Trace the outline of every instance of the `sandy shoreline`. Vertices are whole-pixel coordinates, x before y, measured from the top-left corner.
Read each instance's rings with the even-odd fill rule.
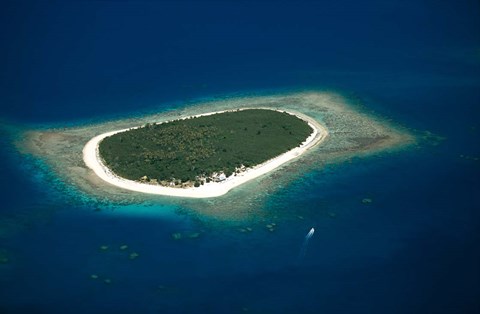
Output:
[[[258,96],[239,96],[217,99],[210,99],[184,104],[171,110],[160,109],[155,112],[99,122],[89,122],[75,126],[26,129],[19,133],[15,145],[20,153],[40,164],[30,171],[34,174],[38,172],[52,178],[56,189],[70,202],[93,207],[106,208],[113,206],[146,203],[161,207],[167,204],[178,206],[178,210],[191,210],[196,214],[206,215],[223,219],[249,219],[254,216],[269,215],[269,211],[264,211],[262,206],[269,196],[289,186],[292,181],[302,180],[303,174],[322,169],[326,166],[349,162],[356,158],[387,158],[391,154],[417,144],[415,131],[404,127],[383,116],[372,114],[367,106],[353,104],[342,95],[335,92],[305,91]],[[148,194],[118,187],[103,180],[85,164],[83,153],[86,144],[95,137],[108,132],[133,128],[147,123],[164,122],[211,112],[226,111],[251,108],[266,109],[286,111],[302,117],[320,130],[328,129],[328,136],[321,140],[321,145],[313,145],[298,158],[294,158],[273,171],[269,171],[265,174],[235,188],[224,196],[207,198],[172,197],[165,195]]]
[[[207,183],[199,187],[185,188],[174,188],[138,182],[122,178],[112,173],[108,167],[103,163],[99,154],[99,144],[104,138],[130,129],[125,129],[108,132],[94,137],[83,147],[83,159],[86,165],[100,178],[104,181],[110,184],[120,188],[143,193],[169,196],[193,198],[208,198],[222,196],[232,189],[260,176],[272,171],[293,159],[298,157],[311,148],[324,141],[328,135],[328,130],[314,119],[303,114],[287,112],[307,122],[313,130],[312,134],[302,143],[302,145],[274,158],[246,170],[246,171],[236,175],[228,177],[225,181]],[[223,112],[225,111],[216,111],[194,116],[205,116]]]

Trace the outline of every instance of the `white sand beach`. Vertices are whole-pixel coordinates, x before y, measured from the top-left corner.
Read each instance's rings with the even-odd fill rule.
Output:
[[[313,130],[312,134],[299,146],[285,153],[256,166],[249,168],[245,171],[227,178],[221,182],[214,182],[206,183],[200,187],[182,188],[167,187],[124,179],[112,173],[99,156],[99,143],[105,138],[120,132],[128,131],[125,129],[104,133],[94,137],[83,147],[83,159],[88,168],[94,171],[95,174],[103,180],[117,187],[137,192],[178,197],[199,198],[206,198],[217,197],[225,194],[232,189],[251,180],[274,170],[291,160],[298,157],[313,147],[325,140],[328,135],[327,129],[312,118],[302,114],[290,112],[286,111],[290,114],[294,115],[307,122]],[[223,112],[218,111],[199,115],[196,116],[203,116]]]

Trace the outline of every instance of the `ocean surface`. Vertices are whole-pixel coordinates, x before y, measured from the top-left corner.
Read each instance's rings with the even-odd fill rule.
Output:
[[[284,1],[158,1],[137,2],[121,1],[13,1],[0,4],[0,63],[0,313],[480,313],[480,4],[475,0],[443,1],[337,1],[288,2]],[[392,153],[363,158],[313,171],[268,197],[263,209],[274,220],[276,213],[290,213],[294,219],[276,221],[275,232],[269,232],[264,221],[250,221],[252,232],[240,232],[234,223],[190,214],[178,206],[163,204],[91,206],[91,202],[70,201],[66,189],[40,160],[20,154],[13,144],[23,130],[84,124],[167,109],[198,100],[256,94],[280,93],[299,90],[335,91],[407,128],[415,129],[423,144]],[[175,241],[173,233],[201,235]],[[306,235],[313,226],[316,231],[304,248]]]

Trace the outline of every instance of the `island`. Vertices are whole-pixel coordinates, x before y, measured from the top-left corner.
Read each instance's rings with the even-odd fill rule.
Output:
[[[322,172],[331,173],[336,165],[342,164],[346,167],[356,167],[355,162],[363,157],[374,163],[380,158],[389,158],[394,151],[417,145],[416,131],[399,125],[390,117],[383,116],[356,98],[329,91],[317,91],[313,90],[259,95],[255,94],[223,96],[175,103],[160,103],[145,112],[132,113],[123,117],[100,117],[92,120],[38,127],[22,130],[18,133],[16,145],[19,151],[36,162],[36,168],[41,170],[63,197],[78,204],[91,203],[96,207],[126,204],[123,210],[138,214],[136,204],[148,202],[154,206],[169,205],[192,209],[201,214],[231,219],[251,216],[254,208],[261,208],[270,197],[278,192],[301,191],[303,185],[309,185],[309,174]],[[260,139],[273,129],[273,125],[262,128],[264,123],[250,127],[237,125],[233,133],[219,136],[217,144],[204,142],[203,134],[217,134],[206,126],[202,127],[201,116],[224,117],[222,113],[236,115],[238,110],[248,113],[250,109],[265,110],[308,126],[301,134],[296,126],[288,147],[272,142],[267,151],[274,147],[280,149],[269,156],[257,159],[251,158],[247,155],[233,156],[234,142],[243,141],[243,149],[251,142],[247,139]],[[140,164],[130,169],[131,173],[121,171],[120,156],[113,150],[109,159],[106,152],[101,153],[102,142],[126,140],[125,136],[136,130],[149,133],[151,128],[160,130],[165,127],[182,128],[191,132],[191,145],[184,147],[184,155],[175,160],[175,169],[168,169],[165,175],[152,172],[143,166],[151,163],[160,165],[163,161],[162,150],[150,155],[141,149],[131,158]],[[170,143],[180,145],[179,137],[170,137]],[[277,130],[288,136],[290,131],[284,130],[281,123]],[[179,126],[184,123],[198,124],[196,128]],[[214,153],[218,156],[217,161],[206,157]],[[230,163],[223,163],[225,156],[231,156]],[[182,178],[181,171],[189,175]],[[185,168],[178,167],[185,162]],[[194,160],[184,161],[194,156]]]
[[[153,122],[137,127],[105,133],[92,139],[84,148],[84,159],[87,166],[106,182],[122,188],[145,193],[198,198],[214,197],[223,195],[233,188],[266,173],[299,156],[307,150],[325,139],[328,133],[326,129],[308,117],[279,110],[256,108],[244,108],[240,109],[207,113],[159,123]]]

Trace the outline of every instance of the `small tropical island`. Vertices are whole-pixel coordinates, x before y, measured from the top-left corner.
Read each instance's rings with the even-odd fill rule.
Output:
[[[226,198],[210,199],[228,194],[228,200],[235,200],[241,211],[248,213],[253,202],[259,202],[269,195],[301,177],[303,173],[322,169],[326,166],[376,154],[389,153],[416,143],[412,132],[383,117],[371,113],[366,106],[354,105],[352,101],[337,93],[318,91],[305,91],[277,94],[227,97],[185,104],[181,103],[173,109],[163,109],[150,113],[69,127],[25,130],[16,144],[20,152],[37,158],[60,178],[59,183],[92,196],[99,201],[110,203],[129,204],[146,200],[184,204],[188,203],[202,211],[223,215],[225,211],[218,205]],[[204,201],[193,201],[198,198],[211,198]]]
[[[244,108],[206,113],[158,123],[150,122],[141,126],[105,133],[95,137],[88,142],[83,151],[85,164],[103,180],[118,187],[139,192],[164,195],[199,198],[220,196],[237,186],[264,174],[297,157],[324,139],[329,132],[312,119],[303,115],[295,114],[282,110],[259,108]]]
[[[264,109],[246,109],[185,118],[164,123],[148,123],[141,127],[114,134],[103,139],[99,144],[99,154],[105,164],[113,173],[125,179],[169,187],[184,188],[198,187],[207,183],[224,181],[228,177],[237,175],[252,167],[263,163],[292,149],[300,146],[312,134],[313,130],[306,121],[286,112]]]

